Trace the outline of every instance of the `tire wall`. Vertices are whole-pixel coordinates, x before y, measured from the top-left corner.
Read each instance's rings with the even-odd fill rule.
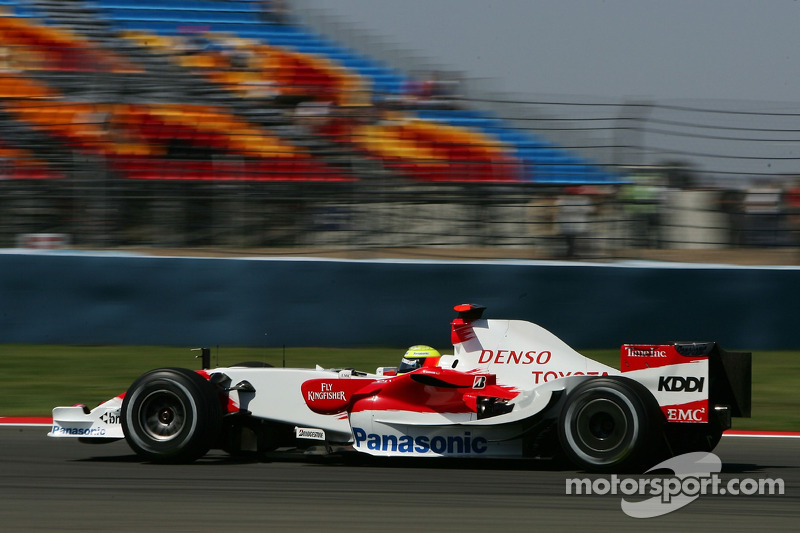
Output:
[[[472,302],[487,306],[486,318],[519,318],[542,325],[576,348],[613,348],[625,343],[655,343],[679,340],[716,341],[728,349],[800,349],[800,329],[796,325],[796,303],[800,297],[800,269],[690,268],[482,263],[328,261],[324,260],[252,260],[21,254],[0,254],[0,344],[14,343],[209,346],[406,346],[422,343],[444,348],[450,345],[449,323],[454,317],[453,304]]]

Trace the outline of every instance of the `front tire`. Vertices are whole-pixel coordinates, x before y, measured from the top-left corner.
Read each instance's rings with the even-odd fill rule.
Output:
[[[139,378],[131,385],[124,398],[121,413],[122,428],[127,442],[136,453],[146,459],[159,462],[191,462],[203,456],[219,438],[222,424],[222,406],[214,386],[195,372],[186,369],[170,368],[150,371]]]
[[[647,452],[653,442],[650,415],[653,411],[653,401],[646,389],[629,379],[611,377],[585,380],[569,393],[559,419],[559,440],[566,455],[576,466],[591,471],[602,472],[635,470],[641,468]]]

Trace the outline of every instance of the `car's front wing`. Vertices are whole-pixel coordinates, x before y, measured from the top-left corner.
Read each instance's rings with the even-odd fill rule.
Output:
[[[122,404],[122,397],[118,396],[103,403],[91,410],[82,405],[67,407],[58,407],[53,410],[53,424],[47,436],[54,437],[74,437],[93,439],[119,439],[124,438],[120,417],[120,411]]]

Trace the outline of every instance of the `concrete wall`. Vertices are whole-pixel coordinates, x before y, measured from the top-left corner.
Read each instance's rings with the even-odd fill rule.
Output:
[[[616,347],[625,342],[658,342],[676,340],[716,340],[729,349],[800,349],[800,330],[797,326],[796,302],[800,299],[800,269],[694,267],[685,268],[525,263],[386,262],[264,259],[215,259],[22,254],[0,254],[0,343],[133,344],[252,346],[404,346],[421,343],[442,347],[449,345],[449,321],[455,316],[451,306],[468,301],[488,306],[487,317],[524,319],[543,325],[577,348]]]

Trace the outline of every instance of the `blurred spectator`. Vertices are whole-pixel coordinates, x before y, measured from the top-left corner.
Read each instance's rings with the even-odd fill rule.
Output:
[[[633,246],[640,247],[660,248],[662,244],[661,231],[661,211],[664,200],[665,189],[660,185],[658,176],[633,176],[633,183],[623,186],[621,193],[621,199],[623,203],[623,208],[628,218],[633,240]]]
[[[441,73],[434,72],[431,76],[425,83],[427,87],[425,91],[427,95],[428,101],[430,106],[437,108],[451,109],[457,107],[458,83],[455,79],[442,77]]]
[[[9,48],[5,46],[0,46],[0,72],[6,73],[9,72],[13,72],[14,70],[12,67],[11,57],[11,53]]]
[[[585,245],[589,235],[591,218],[594,208],[590,199],[579,187],[569,187],[564,190],[564,194],[560,196],[556,203],[556,221],[559,233],[563,240],[565,247],[565,257],[570,258],[577,258],[585,252]]]
[[[332,104],[329,102],[311,100],[300,102],[295,108],[294,115],[295,123],[303,130],[311,134],[317,134],[325,127],[330,119],[331,109]]]
[[[250,76],[244,80],[241,84],[245,90],[245,96],[251,99],[255,99],[259,101],[264,105],[271,106],[276,97],[280,94],[277,82],[275,80],[266,78],[260,75],[258,71],[252,70]]]
[[[444,78],[439,72],[434,72],[425,77],[412,76],[406,80],[402,89],[403,95],[402,106],[412,108],[449,109],[456,108],[458,81]]]
[[[736,247],[744,245],[744,236],[743,195],[742,191],[733,189],[722,191],[720,198],[719,207],[720,211],[726,215],[728,227],[728,243]]]
[[[782,190],[774,184],[769,183],[764,185],[758,185],[747,190],[745,195],[743,208],[745,219],[745,244],[752,246],[774,246],[783,244],[782,233],[780,229],[782,214]]]
[[[219,52],[227,61],[231,69],[237,71],[245,71],[250,70],[253,62],[253,51],[249,48],[245,46],[239,46],[235,40],[231,39],[220,39],[212,45],[211,50]]]
[[[791,246],[800,246],[800,183],[796,183],[786,190],[785,197],[785,203],[788,231],[789,232],[788,243]]]
[[[422,83],[419,78],[412,76],[404,80],[401,91],[404,105],[413,106],[421,96],[423,91]]]
[[[286,0],[260,0],[260,17],[263,22],[273,24],[292,24],[291,15]]]
[[[179,41],[178,52],[187,55],[198,54],[206,51],[211,48],[212,44],[205,35],[207,28],[203,27],[186,26],[179,28],[179,32],[183,37],[182,41]]]

